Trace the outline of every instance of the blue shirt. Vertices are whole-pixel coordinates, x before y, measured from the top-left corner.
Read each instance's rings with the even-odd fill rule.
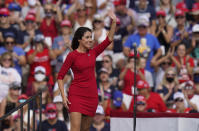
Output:
[[[106,122],[105,123],[105,124],[103,128],[102,127],[101,131],[110,131],[110,124]],[[91,124],[90,131],[97,131],[97,129],[93,127],[93,124],[92,126]]]
[[[25,53],[22,48],[15,46],[13,48],[13,52],[14,52],[19,56],[25,56]],[[15,67],[14,68],[18,71],[21,76],[22,74],[22,69],[18,62],[20,61],[14,59],[14,63]],[[6,52],[8,52],[8,51],[5,47],[1,47],[0,50],[0,55],[1,55]]]
[[[139,54],[142,55],[147,52],[148,55],[146,65],[146,69],[153,73],[154,71],[152,67],[150,66],[150,62],[152,58],[154,55],[155,51],[156,51],[160,48],[160,44],[155,36],[152,35],[147,33],[144,37],[141,37],[137,32],[136,34],[134,34],[128,37],[128,38],[124,44],[124,46],[130,48],[131,50],[135,47],[133,47],[134,43],[136,44]],[[141,38],[145,38],[146,39],[146,43],[145,44],[140,42],[141,40]]]

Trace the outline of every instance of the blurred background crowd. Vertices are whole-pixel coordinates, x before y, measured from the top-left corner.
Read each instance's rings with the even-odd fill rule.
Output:
[[[127,111],[133,111],[134,77],[136,77],[137,97],[137,112],[144,112],[195,113],[199,111],[199,0],[0,0],[0,105],[0,116],[2,116],[25,101],[31,96],[42,90],[42,113],[43,127],[42,131],[48,130],[65,130],[70,129],[70,122],[67,114],[67,110],[62,106],[62,99],[56,81],[57,75],[68,53],[72,51],[71,44],[74,32],[81,26],[90,27],[93,31],[93,42],[95,47],[104,40],[109,30],[111,21],[107,14],[113,9],[117,17],[117,25],[116,30],[112,44],[96,59],[96,76],[99,99],[99,105],[91,127],[91,131],[100,130],[106,131],[110,130],[110,110]],[[19,130],[19,113],[16,112],[4,121],[0,130]],[[71,82],[74,76],[70,69],[64,79],[66,96]],[[24,130],[26,130],[27,120],[27,107],[24,107]],[[139,54],[134,54],[135,46]],[[134,74],[134,61],[136,64],[136,71]],[[39,120],[37,111],[36,110],[37,120]],[[36,107],[39,108],[37,100]],[[32,118],[33,111],[31,110],[31,117]],[[31,128],[33,123],[31,119]]]

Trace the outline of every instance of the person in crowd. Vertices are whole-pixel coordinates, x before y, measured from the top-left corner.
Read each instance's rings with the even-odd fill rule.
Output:
[[[196,66],[199,62],[199,52],[198,54],[199,50],[199,24],[195,24],[192,29],[192,42],[191,40],[192,43],[191,48],[187,49],[189,50],[188,53],[190,53],[193,58],[195,59],[195,63],[197,64],[195,64]]]
[[[30,50],[27,54],[27,57],[28,63],[30,66],[30,73],[28,78],[28,82],[32,82],[34,79],[34,71],[37,66],[43,66],[45,68],[46,72],[46,76],[47,76],[49,81],[48,82],[52,87],[54,84],[52,73],[52,69],[50,63],[51,60],[55,58],[54,52],[50,49],[49,50],[49,46],[44,42],[44,36],[42,35],[36,35],[34,38],[34,40],[35,48]]]
[[[14,68],[18,71],[21,76],[22,74],[22,65],[23,67],[26,63],[26,60],[25,53],[22,48],[21,48],[17,46],[16,45],[16,37],[14,33],[12,32],[6,32],[4,36],[5,41],[4,42],[4,46],[2,47],[0,47],[0,55],[1,55],[6,52],[10,52],[12,55],[14,63]]]
[[[134,71],[134,64],[135,60],[134,58],[134,54],[133,52],[129,54],[129,57],[126,65],[122,71],[121,72],[119,76],[119,78],[123,83],[122,89],[121,89],[123,93],[123,101],[125,104],[128,110],[129,108],[130,100],[132,99],[132,95],[134,94],[133,90],[134,82],[134,78],[135,76],[136,77],[136,81],[139,81],[140,79],[144,79],[144,75],[139,71],[138,70],[138,68],[136,70],[138,73],[136,73],[136,76],[133,75],[135,74]],[[136,60],[137,67],[138,67],[139,63],[139,54],[137,54],[137,62]]]
[[[142,72],[142,74],[145,79],[149,84],[149,85],[152,89],[154,86],[154,81],[152,75],[152,73],[145,69],[146,65],[146,60],[147,62],[146,58],[142,57],[140,57],[139,60],[139,66],[138,67],[141,74]]]
[[[29,97],[30,96],[35,95],[38,91],[40,87],[47,86],[49,91],[52,97],[52,87],[48,82],[48,78],[46,76],[46,71],[45,67],[41,66],[37,66],[36,68],[35,66],[34,73],[34,80],[31,82],[27,84],[26,93]]]
[[[156,11],[162,10],[166,13],[165,18],[166,23],[171,26],[174,27],[176,26],[176,23],[174,18],[175,10],[176,10],[174,5],[173,4],[174,0],[160,0],[160,4],[156,7]]]
[[[109,73],[107,69],[106,68],[102,68],[100,69],[99,78],[99,82],[97,84],[98,92],[99,102],[103,107],[105,103],[106,104],[108,100],[112,98],[113,93],[116,87],[113,86],[109,80]]]
[[[57,116],[58,120],[64,121],[65,120],[64,117],[63,111],[64,107],[62,103],[62,97],[59,95],[55,96],[54,97],[53,102],[56,106],[57,110]]]
[[[97,9],[96,8],[97,4],[96,3],[98,2],[94,1],[85,1],[84,5],[87,13],[88,18],[92,20],[95,13],[96,13]]]
[[[0,91],[1,89],[0,98],[0,103],[4,97],[5,98],[8,95],[10,83],[11,85],[14,82],[21,84],[21,77],[20,75],[14,67],[14,64],[12,54],[8,52],[6,52],[1,55],[0,65],[1,63],[0,70]]]
[[[46,39],[50,39],[45,41],[48,42],[49,46],[52,46],[52,43],[55,37],[57,37],[58,33],[57,25],[59,25],[61,23],[62,19],[61,11],[59,6],[58,4],[54,5],[50,3],[48,3],[44,5],[45,16],[40,25],[40,28],[39,28],[41,32],[42,32]],[[57,10],[53,11],[53,9],[54,8]],[[53,7],[54,6],[56,7]]]
[[[73,38],[72,45],[73,51],[69,53],[58,75],[58,81],[59,89],[60,89],[63,100],[64,106],[68,109],[69,109],[71,121],[71,131],[85,130],[89,130],[91,124],[92,118],[95,114],[98,102],[97,86],[96,82],[95,73],[95,65],[96,57],[105,50],[105,48],[109,46],[112,42],[115,31],[116,25],[116,17],[114,13],[113,12],[109,12],[109,17],[111,18],[112,22],[111,27],[108,34],[106,39],[100,44],[92,49],[93,45],[92,34],[92,30],[86,27],[79,27],[76,31]],[[64,92],[64,85],[63,80],[66,73],[68,72],[69,68],[71,68],[74,74],[74,78],[71,84],[68,95],[68,99],[65,95]]]
[[[134,29],[135,25],[135,19],[136,15],[135,11],[131,10],[126,7],[126,2],[128,1],[124,0],[115,0],[114,3],[115,8],[115,12],[117,17],[120,21],[120,28],[126,28],[129,33],[132,33]]]
[[[129,36],[124,44],[124,48],[123,51],[126,56],[129,56],[129,53],[133,50],[134,46],[136,46],[139,54],[142,56],[146,57],[147,59],[146,69],[153,73],[154,70],[153,69],[151,66],[153,66],[154,63],[151,62],[153,58],[154,59],[159,58],[162,54],[162,53],[159,42],[158,42],[157,38],[150,34],[149,34],[147,30],[148,30],[149,24],[149,20],[146,16],[142,16],[140,17],[139,17],[137,26],[138,32]]]
[[[118,79],[120,71],[116,68],[113,67],[113,60],[111,56],[109,55],[104,55],[103,58],[102,64],[102,68],[104,68],[108,71],[109,75],[109,80],[113,86],[116,86],[117,84]]]
[[[117,90],[116,89],[113,93],[113,95],[111,99],[108,99],[107,103],[106,104],[105,106],[104,104],[104,109],[107,123],[108,122],[110,122],[110,115],[111,111],[127,111],[127,109],[124,103],[123,102],[123,93],[121,91]]]
[[[105,115],[103,107],[100,105],[98,105],[95,116],[94,115],[92,126],[91,124],[90,131],[97,131],[95,130],[100,131],[110,131],[110,124],[105,121]]]
[[[27,14],[31,13],[30,12],[36,16],[36,22],[39,22],[40,23],[45,16],[44,10],[40,2],[36,0],[27,0],[27,3],[29,3],[25,6],[23,6],[21,12],[22,18],[26,18]]]
[[[147,17],[147,19],[149,19],[152,26],[155,26],[156,24],[155,25],[156,21],[156,14],[155,16],[156,13],[155,8],[154,8],[151,6],[147,4],[147,0],[138,0],[137,5],[134,9],[136,12],[138,16],[138,17],[143,16]]]
[[[16,43],[18,46],[18,44],[22,44],[21,37],[20,33],[13,27],[11,26],[9,17],[10,15],[10,13],[8,9],[6,8],[1,8],[0,11],[0,43],[1,41],[0,46],[4,46],[3,42],[5,41],[6,33],[11,32],[14,34]]]
[[[194,68],[193,71],[193,76],[192,76],[194,84],[195,84],[195,94],[199,95],[199,66],[198,66]]]
[[[157,23],[156,26],[152,26],[150,30],[151,34],[152,34],[156,37],[157,37],[158,40],[161,45],[162,53],[162,55],[166,54],[170,46],[171,39],[173,35],[173,27],[172,27],[166,23],[165,19],[166,15],[165,11],[164,10],[160,10],[156,12],[157,19]]]
[[[167,106],[168,108],[172,106],[174,101],[174,97],[173,99],[174,95],[173,97],[174,94],[178,89],[179,84],[176,70],[174,68],[170,67],[171,68],[168,68],[165,72],[163,79],[159,86],[157,87],[157,91],[160,95],[163,100]]]
[[[34,14],[29,13],[25,18],[24,24],[25,22],[25,27],[22,33],[23,35],[23,45],[22,43],[21,48],[23,48],[25,52],[27,52],[36,45],[33,44],[33,40],[36,35],[42,34],[40,30],[38,29],[37,28],[36,22],[36,18]]]
[[[174,95],[174,108],[173,109],[169,109],[165,112],[174,113],[190,113],[191,109],[192,108],[186,108],[185,104],[185,100],[184,96],[182,92],[176,92]]]
[[[146,81],[140,80],[137,83],[138,95],[141,95],[145,97],[147,106],[146,108],[148,111],[149,112],[164,112],[168,109],[167,108],[164,102],[158,93],[152,92],[150,90],[149,85]],[[132,99],[129,110],[132,111],[133,111],[133,103],[134,103]]]
[[[42,129],[40,130],[44,131],[48,131],[50,130],[55,131],[53,130],[60,131],[68,131],[66,124],[63,121],[59,120],[58,119],[57,112],[57,108],[55,104],[54,103],[50,103],[46,105],[46,117],[47,119],[43,121],[42,121],[41,125],[42,123]],[[39,124],[38,126],[38,131],[39,131]]]
[[[191,58],[189,54],[186,54],[186,46],[184,44],[180,44],[177,46],[176,55],[177,56],[172,55],[171,57],[172,61],[173,61],[172,66],[177,68],[177,70],[179,73],[181,75],[180,73],[183,72],[184,69],[188,74],[189,75],[193,74],[192,73],[192,70],[194,66],[194,61],[192,57]]]
[[[8,95],[3,99],[0,105],[0,117],[1,117],[9,112],[16,107],[17,107],[18,102],[18,98],[20,94],[21,87],[20,85],[16,83],[12,83],[11,85],[10,83],[9,91]],[[1,129],[1,130],[8,129],[10,128],[12,121],[11,123],[12,117],[13,116],[10,116],[3,120],[1,124],[2,124]]]
[[[199,111],[199,104],[198,99],[199,101],[199,95],[197,94],[195,94],[195,87],[193,81],[189,80],[187,81],[182,83],[179,88],[181,90],[184,95],[186,101],[186,105],[184,106],[192,108],[194,110]]]
[[[72,38],[71,34],[72,30],[71,29],[72,25],[70,21],[66,19],[62,21],[60,27],[61,25],[61,35],[60,35],[54,39],[54,41],[52,45],[52,50],[53,48],[54,55],[56,55],[55,70],[56,74],[55,75],[56,78],[58,72],[60,69],[65,59],[68,54],[72,49],[71,46]]]
[[[136,111],[139,112],[147,112],[146,107],[147,107],[147,103],[145,97],[141,95],[138,95],[136,101],[137,101],[136,106]]]

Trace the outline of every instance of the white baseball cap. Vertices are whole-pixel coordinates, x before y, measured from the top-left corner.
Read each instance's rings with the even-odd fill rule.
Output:
[[[53,102],[54,103],[58,102],[62,102],[62,97],[59,95],[58,95],[54,97]]]
[[[173,97],[174,100],[178,98],[180,98],[184,99],[184,94],[181,92],[176,92]]]
[[[46,69],[42,66],[37,66],[36,68],[35,66],[34,72],[36,72],[40,71],[44,73],[45,74],[46,73]]]
[[[96,114],[99,114],[104,115],[104,110],[102,106],[100,105],[97,106]]]
[[[28,5],[31,6],[35,6],[36,4],[36,0],[28,0]]]
[[[199,32],[199,24],[195,24],[192,28],[192,32],[195,33],[195,32]]]

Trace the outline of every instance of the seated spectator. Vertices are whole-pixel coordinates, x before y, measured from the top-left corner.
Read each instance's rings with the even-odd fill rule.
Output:
[[[50,61],[55,58],[53,51],[50,49],[49,48],[44,41],[44,36],[42,35],[36,35],[34,39],[35,49],[31,49],[27,54],[28,63],[30,64],[30,73],[28,78],[28,82],[30,82],[34,81],[34,71],[37,65],[38,66],[43,66],[46,70],[46,76],[47,76],[49,80],[48,83],[52,86],[54,85],[51,66],[50,63]]]
[[[113,67],[113,60],[111,56],[109,55],[105,55],[104,57],[103,55],[102,67],[106,69],[107,69],[107,70],[109,74],[109,81],[110,81],[112,85],[116,86],[117,84],[118,79],[119,75],[119,73],[120,73],[118,69]]]
[[[72,25],[70,21],[68,20],[63,20],[61,23],[61,35],[57,36],[54,40],[53,45],[52,43],[52,48],[54,52],[54,55],[56,55],[56,59],[54,64],[55,66],[55,72],[56,72],[55,76],[56,78],[57,74],[61,67],[65,59],[68,54],[72,49],[71,47],[72,37],[71,31],[72,31],[71,29]]]
[[[48,118],[41,123],[42,125],[42,129],[40,130],[45,131],[53,130],[60,131],[68,131],[66,124],[65,125],[64,121],[62,121],[58,120],[57,115],[57,109],[55,104],[51,103],[50,103],[46,105],[46,118]],[[38,131],[39,129],[39,124],[38,126]]]
[[[5,33],[4,37],[5,41],[4,42],[4,46],[2,47],[0,47],[0,55],[1,55],[6,52],[11,52],[13,58],[14,64],[15,69],[19,72],[20,75],[22,75],[22,65],[23,67],[26,63],[25,52],[20,47],[16,46],[16,37],[12,32],[9,32]]]
[[[179,88],[183,91],[182,92],[184,95],[186,101],[186,105],[184,106],[192,108],[194,110],[199,111],[199,101],[198,103],[199,99],[199,95],[197,94],[195,94],[195,87],[193,81],[189,80],[190,81],[187,81],[181,84]]]
[[[13,66],[14,66],[12,54],[8,52],[6,52],[1,55],[0,65],[1,63],[0,70],[0,91],[1,89],[0,97],[0,103],[4,97],[5,98],[8,94],[9,90],[10,83],[11,85],[14,81],[15,82],[19,84],[21,84],[21,77],[19,73],[17,71]]]
[[[115,89],[115,87],[110,83],[109,78],[109,74],[106,68],[101,68],[100,71],[99,77],[99,81],[97,83],[98,93],[99,101],[102,106],[104,106],[105,103],[107,103],[108,99],[111,99],[114,91]]]
[[[21,86],[16,83],[12,83],[9,88],[9,92],[7,96],[3,99],[0,105],[0,117],[1,117],[6,114],[10,112],[10,111],[16,107],[17,107],[18,102],[18,98],[20,94]],[[7,117],[7,118],[3,120],[1,124],[2,124],[1,129],[2,130],[4,130],[5,128],[5,130],[10,128],[12,121],[11,123],[12,117],[11,115],[11,117]]]
[[[95,130],[100,131],[110,131],[110,124],[106,122],[105,121],[105,116],[103,107],[100,105],[98,105],[95,116],[94,115],[92,126],[91,124],[90,131],[97,131]]]
[[[174,108],[173,109],[169,109],[165,112],[176,113],[189,113],[191,110],[191,108],[186,108],[185,103],[185,99],[183,93],[180,92],[176,92],[174,95]]]
[[[168,108],[171,107],[174,101],[172,100],[174,100],[173,96],[174,94],[178,89],[179,84],[177,74],[174,68],[170,67],[171,68],[168,68],[165,72],[162,82],[160,84],[157,89],[157,93],[159,93],[161,97],[166,104]]]
[[[165,19],[167,24],[173,27],[177,26],[176,25],[175,18],[174,20],[175,6],[174,7],[173,2],[175,2],[175,0],[160,0],[160,2],[158,6],[156,7],[156,11],[162,10],[165,11],[166,15]]]
[[[193,67],[194,67],[194,63],[193,58],[186,54],[186,48],[184,44],[181,44],[177,46],[177,52],[176,50],[177,55],[175,56],[171,56],[172,62],[173,60],[172,66],[177,68],[177,71],[180,72],[183,70],[186,70],[189,76],[190,75],[191,75]]]
[[[58,33],[57,25],[59,25],[61,23],[62,19],[61,11],[59,6],[57,5],[54,5],[50,3],[48,3],[44,5],[44,8],[45,16],[40,25],[40,31],[42,32],[46,39],[49,39],[49,46],[52,46],[52,43],[55,37],[57,37]],[[54,12],[53,8],[56,9]],[[53,7],[55,6],[55,8]]]
[[[166,23],[165,19],[166,15],[165,11],[163,10],[159,10],[159,12],[158,10],[156,14],[157,18],[157,22],[156,26],[152,26],[150,30],[152,35],[156,36],[161,46],[162,51],[162,55],[165,55],[168,51],[168,50],[170,47],[171,37],[172,39],[173,33],[173,27],[172,27]]]
[[[138,33],[136,33],[132,35],[129,36],[124,44],[124,50],[123,50],[125,55],[128,56],[129,54],[134,48],[133,46],[136,45],[137,47],[138,53],[142,56],[146,57],[147,59],[146,69],[151,72],[153,73],[154,71],[152,67],[154,63],[151,63],[152,59],[155,59],[161,56],[162,54],[162,53],[159,42],[158,42],[157,38],[147,32],[149,24],[149,19],[147,17],[143,16],[138,19],[138,25],[137,30],[138,28]],[[156,55],[155,53],[156,51]]]
[[[113,94],[113,95],[112,99],[108,99],[108,100],[105,106],[104,107],[106,119],[109,123],[110,121],[110,115],[111,111],[127,111],[125,104],[123,102],[123,95],[121,91],[117,90],[115,90]]]
[[[126,65],[122,71],[121,72],[119,76],[119,79],[123,82],[123,86],[120,87],[123,89],[121,89],[123,93],[123,101],[125,104],[128,110],[129,108],[130,100],[132,99],[132,95],[134,94],[133,90],[134,82],[134,77],[136,77],[136,81],[139,81],[140,79],[144,79],[143,73],[142,75],[140,71],[139,72],[137,67],[137,71],[140,73],[136,73],[136,76],[134,76],[135,72],[134,74],[134,64],[135,60],[134,58],[134,54],[133,52],[129,54],[129,57]],[[139,62],[139,54],[137,54],[137,60],[136,62],[138,68]]]
[[[136,105],[136,111],[139,112],[146,112],[147,110],[146,111],[147,104],[146,100],[144,96],[138,95],[136,101],[137,99],[137,105],[136,103],[137,107]]]
[[[146,81],[140,80],[137,83],[138,95],[141,95],[145,97],[147,105],[146,109],[150,112],[165,112],[167,110],[166,106],[164,102],[158,93],[152,92],[151,92],[149,88],[149,84]],[[134,101],[132,99],[129,110],[132,111],[133,111],[133,105]]]
[[[52,87],[48,82],[48,78],[46,76],[46,69],[42,66],[37,66],[36,68],[35,66],[34,75],[34,81],[30,83],[27,84],[26,93],[29,97],[30,96],[34,95],[38,92],[39,88],[44,86],[45,88],[45,86],[49,88],[48,89],[52,97]]]

